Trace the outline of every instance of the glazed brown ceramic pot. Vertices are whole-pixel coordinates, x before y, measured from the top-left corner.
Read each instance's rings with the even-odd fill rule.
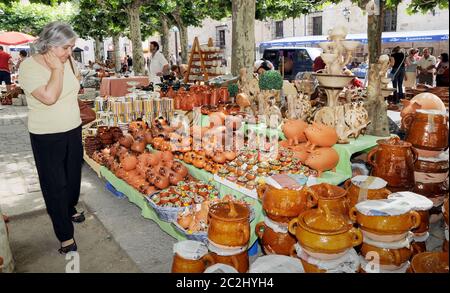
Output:
[[[419,227],[421,222],[421,217],[418,212],[414,211],[410,211],[406,213],[400,215],[390,216],[369,216],[365,215],[357,210],[356,207],[350,209],[349,217],[352,221],[358,223],[364,231],[366,231],[380,235],[391,235],[402,234],[406,233],[412,229]]]
[[[192,259],[187,259],[182,257],[175,252],[173,259],[172,268],[171,273],[203,273],[206,268],[211,265],[215,264],[214,257],[210,254],[205,255],[201,258],[196,260]]]
[[[262,200],[263,209],[264,209],[268,217],[276,222],[280,222],[287,223],[293,218],[298,216],[303,211],[316,205],[318,200],[318,196],[308,188],[305,186],[300,190],[278,189],[270,185],[267,184],[261,185],[257,188],[259,198]]]
[[[414,164],[417,160],[418,156],[416,151],[412,147],[411,143],[400,140],[397,136],[392,138],[377,141],[378,145],[368,153],[367,160],[369,164],[373,167],[371,175],[382,178],[388,182],[388,189],[393,191],[390,187],[403,189],[403,191],[412,189],[414,185]]]
[[[288,233],[282,233],[276,232],[269,227],[263,222],[261,222],[256,225],[255,230],[256,235],[257,235],[261,242],[261,245],[263,249],[265,254],[274,254],[285,255],[289,256],[292,248],[295,245],[296,241],[295,237]]]
[[[347,191],[347,196],[349,200],[349,208],[353,207],[362,199],[367,200],[386,199],[391,192],[386,188],[373,189],[365,188],[360,187],[352,183],[352,179],[348,179],[344,184],[344,187]]]
[[[435,114],[429,111],[419,110],[415,113],[408,113],[402,120],[402,125],[407,132],[405,140],[411,143],[415,147],[421,149],[432,151],[444,151],[448,146],[448,135],[449,129],[447,124],[449,120],[445,114]]]
[[[418,242],[414,241],[411,243],[412,255],[413,256],[420,253],[425,252],[427,251],[426,246],[426,242]]]
[[[381,248],[365,243],[363,243],[360,251],[361,255],[365,257],[370,252],[378,254],[380,265],[391,265],[400,266],[411,258],[412,254],[412,248],[389,249]]]
[[[339,213],[345,217],[348,217],[349,207],[349,202],[347,196],[347,191],[337,186],[326,183],[321,183],[321,184],[310,186],[310,188],[318,197],[318,205],[319,209],[324,208],[325,204],[329,210],[335,212]]]
[[[413,273],[449,273],[449,256],[447,252],[426,252],[415,255],[411,261],[410,271]]]
[[[229,256],[225,256],[219,255],[213,252],[211,252],[211,254],[213,258],[216,263],[221,263],[229,265],[233,267],[240,273],[245,273],[248,271],[249,267],[249,259],[247,251],[244,251],[238,254]]]
[[[362,233],[358,228],[354,228],[341,214],[329,211],[325,208],[323,209],[315,209],[306,211],[302,213],[296,218],[290,221],[289,226],[289,232],[295,235],[300,245],[307,251],[325,254],[332,254],[336,255],[345,252],[349,249],[362,243]]]
[[[231,202],[224,202],[213,205],[209,210],[209,217],[208,238],[217,244],[227,246],[235,247],[239,246],[240,247],[245,246],[248,244],[250,237],[250,230],[249,217],[250,213],[248,207],[241,204],[234,203],[230,201]]]
[[[445,160],[433,162],[425,160],[418,159],[414,165],[415,171],[415,185],[413,191],[416,193],[432,198],[438,196],[442,196],[448,192],[448,187],[447,182],[449,167],[449,161]]]

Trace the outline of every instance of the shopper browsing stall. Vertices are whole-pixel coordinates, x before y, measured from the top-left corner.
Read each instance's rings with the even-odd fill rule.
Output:
[[[436,58],[429,53],[429,49],[425,48],[423,51],[423,55],[421,59],[417,62],[419,72],[418,79],[419,79],[419,83],[427,84],[431,86],[433,86],[433,76],[436,63]]]
[[[75,207],[79,200],[81,179],[81,168],[83,157],[83,149],[81,137],[81,122],[77,96],[80,86],[75,74],[76,67],[72,64],[71,55],[77,36],[69,25],[61,22],[53,22],[45,26],[35,44],[36,54],[22,62],[20,69],[19,81],[25,93],[29,108],[28,119],[28,127],[30,134],[32,148],[39,177],[40,184],[46,205],[47,211],[51,219],[56,236],[61,243],[60,254],[78,250],[74,237],[74,228],[72,222],[80,222],[84,221],[83,213],[78,213]]]
[[[161,80],[157,77],[160,77],[164,75],[169,71],[169,64],[165,57],[164,56],[159,50],[159,44],[154,41],[150,43],[150,47],[151,57],[149,60],[149,73],[150,81],[156,82],[156,83],[160,81]]]

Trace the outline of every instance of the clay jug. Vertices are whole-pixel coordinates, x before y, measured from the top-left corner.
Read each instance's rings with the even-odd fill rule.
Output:
[[[380,140],[377,141],[378,145],[368,153],[367,160],[369,164],[373,167],[371,175],[381,178],[388,182],[388,189],[394,192],[400,190],[404,191],[412,189],[414,186],[414,164],[417,160],[418,156],[417,152],[412,147],[411,143],[400,140],[397,136],[392,138]]]

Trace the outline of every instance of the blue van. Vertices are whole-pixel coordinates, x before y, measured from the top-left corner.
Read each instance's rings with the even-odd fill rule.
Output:
[[[300,72],[309,72],[313,71],[313,63],[316,57],[317,57],[322,53],[322,49],[318,48],[310,47],[271,47],[265,49],[263,55],[263,59],[270,61],[274,66],[275,70],[279,70],[286,80],[295,80],[296,75]],[[284,67],[283,64],[283,59],[284,61]]]

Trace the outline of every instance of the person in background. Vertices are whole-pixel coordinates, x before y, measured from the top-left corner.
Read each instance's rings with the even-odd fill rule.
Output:
[[[183,79],[183,75],[181,74],[181,70],[179,66],[175,64],[171,66],[171,71],[170,75],[177,80],[181,80]]]
[[[25,93],[28,105],[28,128],[30,135],[31,144],[44,200],[57,238],[61,244],[58,251],[62,254],[77,250],[77,245],[74,238],[74,229],[73,222],[82,223],[85,219],[84,215],[75,209],[80,196],[81,176],[81,170],[83,158],[82,131],[80,113],[77,96],[80,86],[77,69],[71,57],[72,51],[78,37],[70,25],[60,22],[52,22],[45,26],[34,44],[37,53],[21,63],[19,79],[20,84]]]
[[[270,61],[263,59],[259,60],[257,60],[254,65],[254,73],[257,73],[258,75],[262,75],[265,71],[274,70],[274,66],[273,65]]]
[[[414,89],[416,88],[417,78],[417,62],[418,60],[416,56],[417,52],[417,50],[413,48],[412,47],[409,51],[408,55],[405,60],[405,76],[404,81],[405,79],[404,85],[406,89]]]
[[[314,72],[316,72],[320,70],[325,69],[326,64],[324,62],[320,55],[316,57],[313,63],[313,68],[312,68]]]
[[[436,86],[441,87],[448,87],[449,85],[449,58],[448,53],[442,53],[439,57],[440,61],[436,67],[437,72],[436,73]]]
[[[134,70],[132,69],[133,65],[133,61],[132,58],[128,55],[127,54],[126,61],[128,66],[128,70],[130,71]]]
[[[392,82],[394,90],[392,104],[397,104],[401,101],[399,100],[404,98],[403,87],[403,82],[405,74],[405,60],[406,56],[401,50],[400,46],[396,46],[392,51],[390,58],[391,71],[392,75]]]
[[[24,61],[27,57],[28,55],[26,51],[24,50],[20,50],[19,55],[19,59],[17,63],[16,64],[16,69],[18,72],[21,62]]]
[[[421,59],[417,62],[419,74],[418,77],[419,83],[426,84],[433,86],[433,79],[435,67],[437,62],[435,57],[431,55],[428,48],[423,49],[423,55]]]
[[[94,63],[90,60],[88,62],[88,67],[89,69],[93,69],[93,67]]]
[[[4,81],[6,85],[6,89],[7,93],[10,92],[11,88],[11,75],[12,67],[14,64],[12,60],[12,56],[4,51],[4,50],[3,46],[0,46],[0,86]]]
[[[155,77],[160,77],[167,74],[169,71],[169,64],[165,57],[164,56],[159,50],[159,45],[156,41],[152,41],[150,44],[150,51],[151,53],[149,63],[149,73],[150,81],[158,83],[159,79]]]

